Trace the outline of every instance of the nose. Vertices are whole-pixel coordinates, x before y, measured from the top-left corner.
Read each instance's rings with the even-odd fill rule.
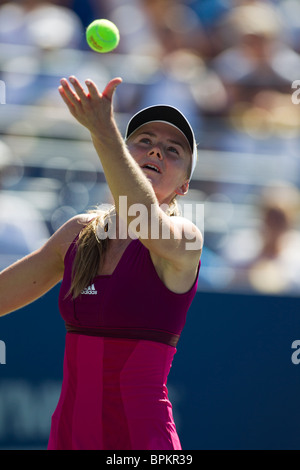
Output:
[[[157,146],[153,147],[150,151],[149,149],[148,156],[156,157],[161,160],[162,160],[163,156],[162,152],[159,146]]]

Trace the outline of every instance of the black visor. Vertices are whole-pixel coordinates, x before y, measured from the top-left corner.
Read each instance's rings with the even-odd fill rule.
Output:
[[[192,153],[194,152],[195,143],[193,131],[189,123],[183,114],[177,109],[171,106],[165,105],[156,105],[144,109],[140,111],[132,117],[128,124],[126,131],[125,137],[126,139],[141,126],[148,123],[157,121],[165,122],[173,125],[179,129],[183,133],[187,139],[189,143]]]

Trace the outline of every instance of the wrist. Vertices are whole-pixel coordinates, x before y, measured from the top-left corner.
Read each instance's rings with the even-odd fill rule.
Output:
[[[119,130],[114,119],[112,118],[107,122],[106,122],[104,126],[100,124],[92,130],[90,130],[91,137],[93,141],[102,144],[107,145],[111,145],[117,141],[121,140],[123,143],[123,140]]]

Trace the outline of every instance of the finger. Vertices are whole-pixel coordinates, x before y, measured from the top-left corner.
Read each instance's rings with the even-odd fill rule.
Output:
[[[106,98],[110,101],[112,101],[113,96],[116,89],[118,85],[120,85],[122,82],[122,78],[118,77],[113,79],[107,84],[107,85],[102,94],[102,96]]]
[[[78,79],[74,76],[71,76],[70,75],[69,80],[72,84],[80,100],[83,100],[87,98],[87,95],[81,84]]]
[[[89,94],[91,98],[97,98],[101,97],[101,95],[96,85],[92,80],[89,79],[85,81],[85,82],[89,91]]]
[[[89,90],[91,97],[104,97],[110,101],[112,101],[112,98],[115,90],[117,86],[121,83],[122,83],[122,79],[118,77],[111,80],[107,85],[102,94],[100,94],[98,89],[95,84],[92,80],[86,80],[86,84]]]
[[[63,88],[64,92],[67,97],[71,102],[74,106],[79,104],[80,102],[79,96],[72,90],[68,82],[64,77],[62,80],[61,78],[61,84]]]
[[[73,114],[75,110],[75,106],[74,105],[69,99],[66,94],[64,89],[63,86],[60,86],[58,89],[59,92],[63,100],[69,109],[72,114]]]

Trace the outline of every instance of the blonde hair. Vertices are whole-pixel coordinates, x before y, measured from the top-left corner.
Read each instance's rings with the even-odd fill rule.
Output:
[[[100,240],[97,234],[100,227],[106,232],[108,231],[109,218],[115,213],[115,206],[113,206],[104,212],[100,212],[97,210],[89,211],[90,214],[95,214],[95,216],[80,232],[77,241],[77,249],[72,268],[72,278],[70,290],[68,294],[75,298],[79,296],[83,290],[91,284],[93,279],[96,277],[103,264],[104,258],[108,248],[109,241],[109,237]],[[180,212],[177,201],[175,196],[170,203],[167,211],[165,212],[170,216],[176,216],[180,215]]]

